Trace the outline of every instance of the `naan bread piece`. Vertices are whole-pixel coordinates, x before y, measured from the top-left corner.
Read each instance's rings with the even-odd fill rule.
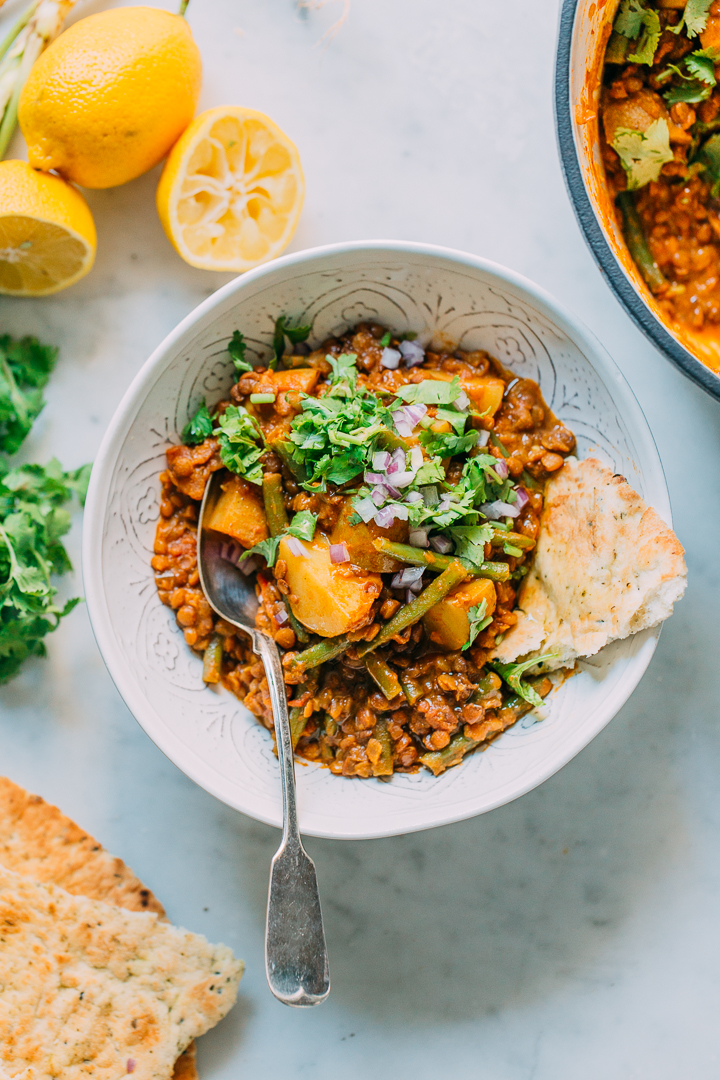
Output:
[[[136,911],[154,911],[164,918],[164,909],[158,900],[120,859],[111,855],[95,840],[58,809],[4,777],[0,777],[0,864],[13,871],[41,882],[59,885],[72,895],[82,895]],[[193,1042],[176,1062],[173,1080],[198,1080],[195,1046]]]
[[[594,655],[605,645],[656,625],[668,618],[686,588],[686,568],[683,549],[674,533],[621,476],[615,475],[597,460],[592,458],[578,462],[571,458],[549,482],[533,565],[518,594],[518,623],[510,629],[492,656],[505,663],[554,651],[554,659],[542,665],[544,671],[572,665],[576,658]]]
[[[170,1080],[178,1057],[192,1041],[222,1019],[234,1003],[243,966],[226,946],[209,944],[205,938],[162,922],[157,913],[138,913],[70,894],[55,885],[39,884],[0,866],[0,1074],[23,1080],[115,1080],[131,1071],[135,1080]]]

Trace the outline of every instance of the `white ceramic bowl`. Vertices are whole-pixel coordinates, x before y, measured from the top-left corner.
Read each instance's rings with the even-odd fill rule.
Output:
[[[100,650],[119,691],[144,730],[180,769],[219,799],[253,817],[278,826],[281,821],[279,774],[269,735],[228,691],[203,685],[200,658],[187,648],[172,612],[158,601],[150,564],[164,454],[204,396],[211,405],[225,395],[234,378],[225,345],[235,327],[242,330],[256,355],[267,357],[275,318],[282,312],[312,324],[314,344],[364,319],[374,319],[399,331],[413,330],[423,342],[433,339],[489,351],[518,373],[538,380],[554,413],[577,434],[579,456],[597,455],[620,473],[670,522],[669,502],[660,460],[646,421],[619,369],[589,332],[547,294],[515,273],[471,255],[420,244],[384,241],[348,243],[293,254],[241,276],[207,299],[172,332],[145,364],[125,395],[104,438],[93,472],[85,514],[83,564],[88,608]],[[537,724],[524,719],[483,752],[437,778],[426,772],[394,776],[391,782],[339,778],[317,765],[297,766],[301,828],[307,833],[334,838],[369,838],[420,830],[473,816],[511,801],[542,782],[572,758],[610,721],[636,687],[654,651],[659,631],[648,631],[604,650],[550,698],[549,717]]]

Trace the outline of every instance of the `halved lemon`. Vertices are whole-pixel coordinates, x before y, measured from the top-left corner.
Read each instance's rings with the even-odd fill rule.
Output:
[[[95,259],[96,241],[95,225],[87,203],[78,191],[59,177],[35,171],[24,161],[0,161],[0,293],[18,296],[39,296],[51,294],[69,286],[89,272]]]
[[[295,231],[304,199],[304,179],[297,148],[267,115],[244,107],[228,106],[208,110],[193,121],[169,153],[157,190],[157,209],[166,233],[179,254],[191,265],[207,270],[243,272],[276,256],[288,245]]]

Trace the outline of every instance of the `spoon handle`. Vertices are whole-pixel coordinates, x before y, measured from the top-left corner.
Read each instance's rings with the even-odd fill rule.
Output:
[[[266,924],[266,975],[272,993],[285,1004],[298,1007],[317,1005],[326,998],[330,989],[327,953],[315,866],[303,848],[298,828],[293,749],[282,666],[277,645],[266,634],[255,632],[254,647],[264,664],[274,717],[283,802],[283,833],[281,845],[272,862]]]

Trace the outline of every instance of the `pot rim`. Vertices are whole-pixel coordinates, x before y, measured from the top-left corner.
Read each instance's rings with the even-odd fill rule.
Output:
[[[640,296],[612,250],[594,208],[583,178],[578,155],[573,122],[570,88],[571,58],[578,4],[578,0],[563,0],[561,8],[556,59],[554,105],[557,142],[562,169],[570,200],[585,240],[614,293],[632,319],[651,342],[684,374],[712,396],[720,401],[720,377],[682,345],[669,331]]]

